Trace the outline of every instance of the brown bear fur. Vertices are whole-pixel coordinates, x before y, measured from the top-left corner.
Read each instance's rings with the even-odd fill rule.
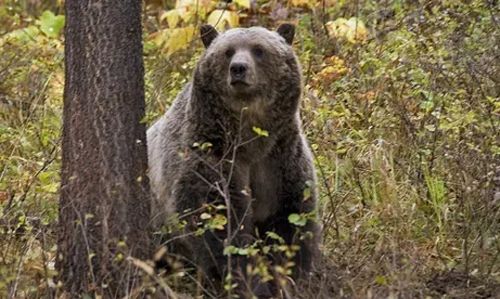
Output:
[[[313,217],[302,227],[291,224],[287,218],[293,213],[313,213],[316,207],[316,181],[311,152],[302,130],[299,115],[299,105],[301,93],[301,68],[291,45],[294,34],[294,26],[285,23],[275,32],[259,27],[232,29],[220,34],[208,24],[201,28],[202,41],[207,49],[197,64],[192,81],[186,85],[166,114],[155,123],[147,132],[150,178],[154,194],[153,221],[156,227],[161,227],[172,213],[186,214],[187,225],[185,229],[188,234],[199,226],[201,213],[206,212],[206,204],[228,204],[231,210],[229,223],[224,230],[208,230],[201,236],[184,237],[184,254],[188,255],[201,267],[209,277],[222,280],[227,271],[227,256],[223,255],[224,247],[228,245],[243,247],[253,241],[257,234],[262,237],[268,231],[276,232],[289,244],[296,244],[301,247],[295,257],[297,275],[311,272],[313,260],[318,251],[319,229]],[[248,261],[235,257],[231,266],[233,271],[242,270]],[[267,131],[267,136],[257,136],[255,127]],[[228,239],[229,224],[232,231]]]

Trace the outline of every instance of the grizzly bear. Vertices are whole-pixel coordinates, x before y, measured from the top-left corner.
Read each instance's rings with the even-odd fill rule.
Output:
[[[318,250],[319,231],[315,216],[316,202],[316,180],[311,151],[301,128],[299,109],[301,93],[301,68],[292,47],[295,30],[292,24],[283,24],[275,32],[259,27],[231,29],[220,34],[210,25],[201,26],[201,38],[206,50],[198,62],[191,82],[187,84],[166,113],[147,132],[149,172],[154,197],[153,210],[153,224],[159,229],[174,214],[186,221],[183,233],[174,239],[184,240],[180,253],[195,261],[210,279],[223,281],[230,270],[233,276],[244,277],[248,259],[242,255],[230,258],[223,252],[229,245],[240,248],[250,245],[257,237],[265,237],[267,232],[275,232],[289,245],[297,245],[294,274],[300,276],[309,273]],[[300,215],[305,219],[301,224],[288,220],[291,213]],[[215,213],[222,213],[218,223],[206,226],[207,221],[216,219]],[[281,257],[272,257],[278,263]]]

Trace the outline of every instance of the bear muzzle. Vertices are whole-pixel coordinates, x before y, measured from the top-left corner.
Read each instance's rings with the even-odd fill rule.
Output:
[[[247,63],[241,62],[237,62],[235,63],[231,63],[229,70],[229,82],[232,88],[239,90],[240,89],[244,89],[250,86],[251,84],[248,79],[250,79],[249,71],[249,67]]]
[[[247,51],[238,51],[232,58],[229,65],[228,76],[228,82],[233,92],[238,93],[246,93],[251,92],[252,86],[254,86],[255,76],[254,71],[255,65],[254,65],[251,57]]]
[[[230,72],[232,79],[236,81],[245,78],[248,68],[248,64],[246,63],[241,62],[237,62],[235,63],[231,63],[230,68]]]

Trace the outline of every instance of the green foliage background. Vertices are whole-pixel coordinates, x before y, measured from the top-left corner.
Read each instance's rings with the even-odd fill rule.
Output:
[[[226,4],[207,1],[208,11],[178,20],[175,28],[198,27],[213,9],[224,9],[237,16],[240,26],[260,25],[272,28],[282,21],[293,21],[299,26],[294,47],[303,65],[305,91],[302,110],[305,129],[314,151],[320,186],[324,263],[302,296],[361,298],[488,298],[500,293],[500,147],[499,143],[500,113],[500,13],[498,1],[299,1],[259,1]],[[58,282],[54,280],[55,240],[60,160],[59,139],[62,115],[64,21],[62,1],[0,1],[0,297],[31,298],[57,294]],[[196,36],[185,38],[174,37],[164,14],[178,6],[172,1],[146,1],[143,17],[148,111],[146,121],[150,123],[164,112],[190,76],[202,47]],[[328,30],[332,21],[353,18],[366,27],[366,36],[357,40],[349,40]]]

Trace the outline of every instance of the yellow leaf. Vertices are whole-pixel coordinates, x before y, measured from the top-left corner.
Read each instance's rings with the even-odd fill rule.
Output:
[[[238,6],[248,9],[252,6],[251,5],[250,0],[236,0],[234,1]]]
[[[347,26],[345,25],[347,21],[347,19],[343,18],[339,18],[334,21],[330,21],[326,23],[326,25],[328,32],[331,36],[340,36],[344,34],[347,28]]]
[[[207,23],[215,27],[219,30],[224,30],[228,28],[237,27],[239,24],[239,18],[237,14],[235,12],[226,10],[216,9],[218,10],[215,10],[209,15],[207,19]]]
[[[197,14],[204,18],[208,13],[210,11],[217,5],[217,1],[211,0],[177,0],[175,8],[181,12],[180,15],[185,22],[188,18]]]
[[[187,47],[194,37],[195,30],[194,26],[186,26],[188,27],[174,28],[170,28],[166,29],[156,32],[150,36],[151,41],[159,47],[162,47],[167,56],[179,50]]]
[[[352,43],[355,43],[356,41],[360,41],[362,42],[367,40],[368,34],[366,27],[362,21],[354,17],[353,17],[348,20],[346,24],[350,29],[350,33],[348,37],[347,36],[348,40]]]
[[[268,131],[262,129],[254,126],[252,128],[253,132],[257,134],[258,136],[263,137],[268,137],[269,135]]]
[[[292,6],[299,7],[306,7],[310,8],[314,7],[317,2],[317,0],[291,0],[291,2]]]
[[[177,0],[176,3],[175,7],[176,9],[188,7],[194,7],[196,4],[196,0]]]
[[[195,10],[201,8],[205,8],[205,9],[209,7],[213,4],[214,1],[210,0],[177,0],[176,3],[175,8],[186,8]]]
[[[193,39],[195,30],[194,26],[188,26],[183,28],[175,28],[171,30],[168,40],[165,46],[165,49],[168,55],[169,55],[181,49],[184,49]]]
[[[160,18],[160,22],[166,19],[168,24],[169,28],[175,28],[177,25],[179,21],[180,17],[180,13],[178,9],[174,9],[172,10],[166,11],[161,14]]]
[[[363,42],[367,40],[368,34],[366,27],[362,21],[354,17],[353,17],[348,20],[344,18],[340,18],[334,21],[331,21],[326,24],[329,34],[333,37],[340,38],[344,38],[351,43]]]
[[[336,56],[333,56],[326,58],[324,62],[324,66],[320,72],[319,72],[317,78],[325,82],[331,82],[338,79],[347,74],[348,70],[345,64],[344,60]]]
[[[182,19],[185,23],[188,23],[193,19],[197,12],[196,10],[192,10],[184,7],[185,8],[180,8],[176,10],[179,11],[179,14]]]

